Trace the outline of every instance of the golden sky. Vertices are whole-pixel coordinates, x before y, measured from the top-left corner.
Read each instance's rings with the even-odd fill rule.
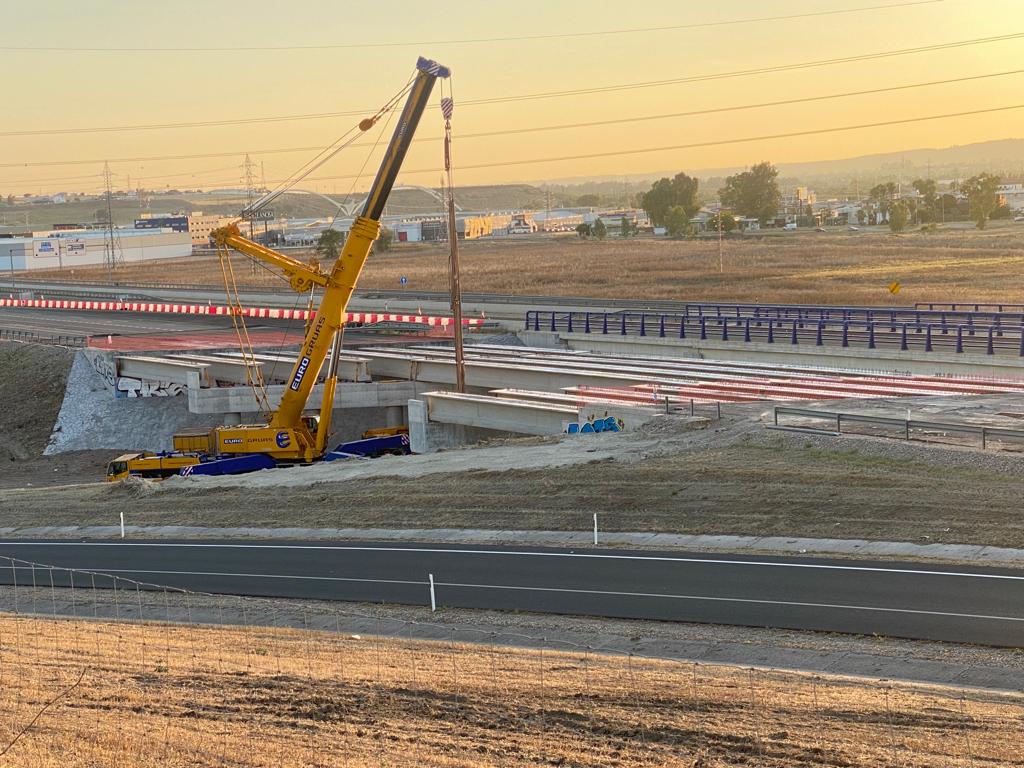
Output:
[[[525,0],[512,5],[462,1],[441,2],[304,0],[287,3],[253,0],[243,4],[189,0],[174,3],[54,0],[11,3],[4,9],[2,45],[25,46],[33,50],[0,50],[5,102],[0,132],[218,120],[375,109],[403,85],[421,53],[453,68],[456,183],[461,185],[625,175],[743,165],[759,161],[806,161],[1023,136],[1024,110],[812,136],[639,154],[470,169],[474,165],[707,142],[1024,103],[1024,74],[820,102],[548,132],[470,138],[475,133],[662,114],[931,81],[1024,68],[1024,38],[905,56],[737,78],[553,98],[458,106],[462,101],[619,85],[797,63],[1024,32],[1024,1],[1006,0],[954,0],[833,15],[694,28],[569,38],[457,43],[443,41],[682,25],[897,4],[900,0],[755,1],[639,0],[633,3]],[[221,157],[110,162],[118,184],[159,188],[237,186],[245,152],[262,165],[269,183],[291,173],[315,152],[263,153],[259,150],[325,146],[359,119],[343,118],[139,131],[0,137],[0,192],[99,191],[103,159],[223,153]],[[353,180],[330,178],[355,174],[366,160],[367,149],[347,149],[301,186],[324,192],[347,192]],[[441,143],[422,140],[412,147],[400,182],[437,186]],[[438,137],[443,129],[439,112],[431,110],[420,125],[419,137]],[[362,45],[375,43],[387,46],[271,51],[268,46]],[[135,52],[44,50],[61,47],[141,49]],[[242,51],[161,51],[153,49],[239,47]],[[36,163],[72,160],[97,162],[40,166]],[[365,172],[372,179],[376,154]]]

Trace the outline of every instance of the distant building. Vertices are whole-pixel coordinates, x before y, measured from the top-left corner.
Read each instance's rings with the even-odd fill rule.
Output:
[[[1014,210],[1024,209],[1024,184],[1017,183],[999,185],[997,191],[1002,203]]]
[[[182,213],[170,214],[143,214],[141,218],[135,220],[135,229],[168,228],[176,232],[189,232],[193,246],[208,246],[210,242],[210,235],[212,231],[235,220],[234,218],[215,215],[204,215],[200,210],[189,214]]]
[[[40,233],[31,237],[0,238],[0,270],[64,269],[103,264],[105,259],[105,232],[93,230]],[[125,264],[191,255],[191,242],[187,233],[175,232],[169,229],[116,230]]]

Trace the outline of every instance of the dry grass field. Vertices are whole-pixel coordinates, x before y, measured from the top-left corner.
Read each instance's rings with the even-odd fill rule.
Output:
[[[1022,302],[1024,257],[1024,224],[996,221],[987,230],[945,229],[931,234],[910,233],[897,236],[882,232],[774,233],[760,237],[736,237],[724,241],[723,271],[719,272],[718,245],[715,239],[676,241],[646,238],[629,241],[584,242],[573,236],[473,241],[462,244],[463,290],[469,292],[558,295],[620,298],[877,305],[934,301]],[[406,245],[370,258],[359,287],[398,290],[400,276],[407,276],[407,290],[446,290],[447,246]],[[212,256],[124,267],[118,278],[122,283],[171,282],[220,285],[220,271]],[[236,273],[248,286],[286,286],[280,279],[266,271],[240,267]],[[74,279],[106,280],[103,268],[75,269]],[[900,282],[903,288],[896,299],[887,291],[891,282]]]
[[[1019,698],[942,689],[614,656],[581,649],[572,652],[464,644],[440,641],[407,640],[254,626],[253,601],[242,627],[0,615],[0,765],[11,768],[255,766],[374,766],[653,766],[905,766],[1024,766],[1020,745],[1022,702]],[[131,617],[137,608],[132,588],[121,590],[120,616]],[[38,607],[46,613],[50,605],[43,589]]]

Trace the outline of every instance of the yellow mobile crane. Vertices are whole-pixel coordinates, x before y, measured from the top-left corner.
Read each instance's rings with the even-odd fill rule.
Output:
[[[216,230],[211,236],[218,247],[228,247],[281,269],[296,292],[318,287],[323,290],[321,301],[309,326],[280,403],[266,423],[216,427],[208,433],[175,434],[173,454],[141,454],[121,456],[108,466],[107,478],[113,481],[132,474],[147,476],[227,474],[271,467],[281,463],[308,463],[321,459],[327,453],[338,363],[341,350],[341,329],[350,298],[374,241],[379,236],[384,208],[436,80],[449,77],[449,68],[421,57],[408,96],[361,214],[355,220],[340,255],[329,274],[242,237],[236,224]],[[303,417],[313,387],[330,354],[319,417]],[[359,124],[363,132],[374,124],[373,118]]]

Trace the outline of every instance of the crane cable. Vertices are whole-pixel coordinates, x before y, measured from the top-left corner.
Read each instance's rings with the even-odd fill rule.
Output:
[[[246,212],[258,210],[267,205],[288,191],[353,143],[359,136],[372,128],[383,116],[391,113],[411,88],[414,81],[414,76],[409,79],[405,85],[371,116],[363,119],[356,125],[352,127],[285,179],[273,190],[267,193],[245,209]]]
[[[252,343],[245,320],[244,311],[241,303],[230,252],[225,244],[217,244],[217,251],[224,284],[231,322],[238,341],[246,372],[246,381],[252,391],[261,415],[269,414],[271,409],[262,370],[256,358]]]

